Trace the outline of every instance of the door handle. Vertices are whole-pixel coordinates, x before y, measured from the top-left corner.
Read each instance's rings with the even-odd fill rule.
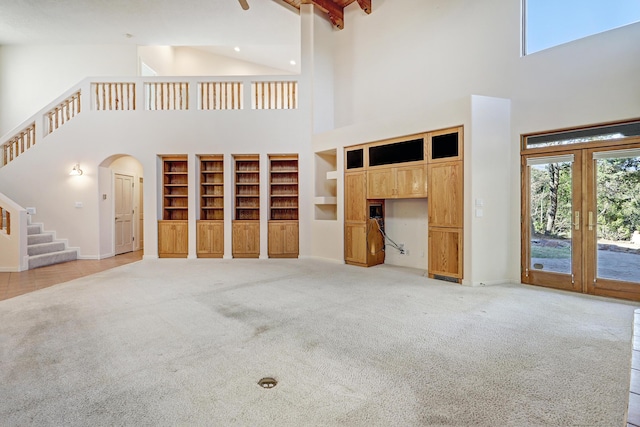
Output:
[[[574,224],[575,230],[579,230],[580,222],[580,213],[579,211],[575,211],[575,220]]]
[[[593,219],[593,212],[591,211],[589,211],[588,216],[588,230],[591,231],[592,231],[594,226]]]

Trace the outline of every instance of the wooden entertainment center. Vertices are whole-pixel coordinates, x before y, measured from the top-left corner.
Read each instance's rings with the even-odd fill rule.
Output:
[[[361,266],[373,266],[384,262],[384,238],[379,229],[380,219],[372,217],[372,206],[380,206],[384,212],[384,199],[428,198],[428,204],[428,268],[429,277],[461,282],[463,275],[463,130],[462,126],[353,146],[345,147],[345,175],[344,179],[345,211],[345,263]]]

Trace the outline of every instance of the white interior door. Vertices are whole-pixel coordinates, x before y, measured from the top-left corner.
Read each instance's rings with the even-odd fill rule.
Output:
[[[133,186],[134,180],[133,176],[125,175],[115,173],[115,189],[114,193],[115,201],[115,255],[133,251]]]

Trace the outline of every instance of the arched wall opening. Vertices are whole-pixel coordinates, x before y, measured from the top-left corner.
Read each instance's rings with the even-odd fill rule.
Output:
[[[105,159],[100,163],[98,172],[99,180],[98,186],[100,241],[100,259],[111,257],[121,253],[140,250],[144,249],[144,235],[143,231],[144,213],[143,197],[144,187],[144,173],[142,164],[135,158],[126,154],[115,154]]]

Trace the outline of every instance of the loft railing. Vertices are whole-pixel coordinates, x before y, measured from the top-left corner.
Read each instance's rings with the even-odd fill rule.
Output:
[[[260,82],[252,82],[252,109],[297,109],[297,81],[262,81]]]
[[[2,161],[3,166],[16,158],[36,143],[35,132],[35,122],[33,122],[8,141],[2,145],[2,150],[3,154]]]
[[[81,113],[81,104],[90,105],[92,111],[184,110],[244,110],[248,104],[252,110],[281,109],[298,109],[298,84],[297,80],[283,81],[256,81],[248,77],[237,77],[233,80],[218,79],[209,81],[192,78],[185,78],[180,81],[167,78],[131,78],[121,81],[95,81],[95,79],[86,79],[65,95],[54,102],[21,125],[18,131],[0,138],[0,166],[5,166],[47,136]]]
[[[94,98],[93,109],[98,111],[107,110],[136,110],[136,84],[132,82],[98,82],[92,83]]]
[[[49,134],[56,130],[81,112],[81,91],[78,90],[46,113],[48,126],[46,134]]]
[[[198,85],[199,102],[198,109],[203,110],[216,110],[243,109],[243,86],[242,82],[232,81],[227,82],[199,82]]]
[[[146,110],[187,110],[189,105],[189,83],[185,82],[146,82],[145,87]]]

